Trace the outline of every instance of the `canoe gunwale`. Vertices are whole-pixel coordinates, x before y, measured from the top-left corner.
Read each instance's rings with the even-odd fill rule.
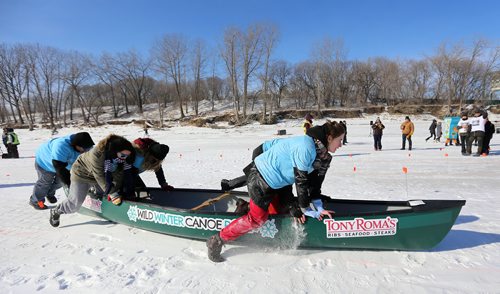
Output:
[[[361,217],[383,215],[391,214],[392,215],[427,212],[440,211],[447,209],[451,209],[460,208],[465,205],[466,200],[440,200],[414,199],[405,201],[401,200],[392,201],[380,200],[367,200],[345,199],[330,198],[324,195],[321,199],[325,202],[332,204],[367,205],[394,206],[400,206],[402,209],[386,211],[360,212],[348,213],[336,213],[333,217]],[[158,204],[134,200],[123,200],[136,205],[143,205],[162,210],[174,211],[180,213],[186,213],[212,215],[239,216],[233,212],[215,211],[199,211],[191,209],[187,209],[170,206],[163,206]],[[195,193],[199,192],[219,194],[226,193],[222,190],[206,189],[180,188],[175,191],[186,192],[191,192]],[[247,192],[239,191],[231,191],[231,196],[238,197],[249,197]],[[144,191],[148,192],[153,191],[169,194],[159,188],[146,188]],[[290,214],[275,214],[272,218],[290,218]],[[414,206],[409,205],[413,201],[424,201],[425,204]]]

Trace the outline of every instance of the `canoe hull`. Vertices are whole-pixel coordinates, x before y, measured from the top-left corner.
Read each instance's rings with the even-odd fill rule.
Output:
[[[319,220],[308,218],[304,225],[297,225],[292,217],[285,215],[271,215],[262,227],[240,238],[237,242],[252,243],[265,246],[317,248],[341,248],[387,250],[426,250],[432,248],[442,241],[453,225],[465,201],[441,200],[420,200],[425,205],[410,206],[407,201],[373,201],[331,200],[325,207],[333,210],[337,207],[340,211],[331,219]],[[161,206],[154,202],[146,203],[139,201],[125,201],[118,207],[110,202],[92,198],[88,196],[79,212],[89,215],[103,218],[111,221],[146,230],[191,239],[205,240],[226,226],[240,216],[226,211],[218,212],[214,204],[214,212],[208,209],[193,211],[183,208]],[[183,194],[205,192],[209,195],[220,194],[222,191],[184,189]],[[235,192],[236,196],[246,197],[245,193]]]

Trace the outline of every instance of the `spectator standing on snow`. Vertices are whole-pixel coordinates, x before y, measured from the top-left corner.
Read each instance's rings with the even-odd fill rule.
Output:
[[[489,155],[490,147],[490,142],[494,133],[495,133],[495,125],[488,119],[486,119],[485,128],[485,134],[483,142],[483,147],[482,154]]]
[[[470,131],[470,127],[468,115],[464,113],[461,118],[457,125],[461,143],[461,151],[462,155],[466,156],[471,154],[471,145],[470,147],[471,142],[469,142]]]
[[[70,170],[79,155],[90,150],[95,145],[89,133],[85,132],[81,132],[63,137],[52,139],[40,146],[37,150],[35,156],[35,168],[38,175],[38,179],[33,188],[32,194],[30,198],[29,204],[37,210],[47,209],[45,202],[45,198],[51,203],[56,203],[57,199],[55,195],[56,190],[62,187],[63,184],[70,188]]]
[[[469,144],[471,147],[474,140],[477,140],[477,152],[472,155],[475,156],[480,156],[483,149],[483,142],[485,133],[485,129],[486,117],[488,116],[481,111],[479,109],[475,111],[475,115],[473,118],[469,118],[470,123],[471,127],[471,134],[469,138],[470,143]]]
[[[304,118],[304,122],[303,122],[302,126],[304,133],[305,135],[307,131],[307,130],[313,126],[313,116],[309,113],[307,113]]]
[[[408,140],[409,145],[409,149],[407,150],[412,150],[412,139],[411,139],[414,132],[414,125],[411,121],[408,115],[407,117],[406,115],[405,120],[401,125],[400,128],[402,132],[402,146],[401,150],[405,150],[406,140]]]
[[[8,157],[11,158],[19,158],[18,147],[20,143],[19,139],[17,134],[15,133],[13,128],[9,128],[8,127],[6,137],[7,135],[7,147]]]
[[[60,223],[60,215],[73,213],[78,211],[86,197],[90,187],[94,185],[99,194],[108,195],[108,201],[110,201],[115,205],[120,205],[122,198],[122,185],[133,185],[132,165],[135,159],[135,150],[131,143],[123,137],[112,134],[102,140],[90,151],[80,155],[71,168],[71,183],[68,197],[60,204],[50,210],[50,217],[49,222],[54,227],[58,227]],[[129,187],[125,189],[128,191],[134,189]]]
[[[374,124],[372,125],[374,142],[374,147],[375,151],[381,151],[382,149],[382,145],[381,140],[383,133],[383,129],[385,129],[385,127],[382,123],[380,119],[381,118],[377,118]]]
[[[436,128],[436,137],[435,142],[440,142],[440,139],[442,135],[442,123],[440,122],[438,122]]]
[[[433,119],[433,120],[429,128],[430,134],[430,136],[425,139],[426,143],[431,137],[434,137],[433,140],[436,140],[436,131],[437,123],[436,119]]]

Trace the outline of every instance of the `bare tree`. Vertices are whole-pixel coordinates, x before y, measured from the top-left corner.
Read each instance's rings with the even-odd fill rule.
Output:
[[[201,99],[202,87],[202,80],[206,65],[207,56],[205,43],[201,40],[194,41],[192,56],[192,67],[194,84],[193,85],[193,92],[192,96],[193,100],[193,107],[195,111],[195,115],[198,116],[199,112],[198,105]]]
[[[417,99],[421,101],[430,98],[430,93],[431,71],[431,67],[430,63],[426,60],[422,60],[418,61],[410,60],[405,65],[403,68],[404,73],[403,76],[405,77],[400,92],[401,97],[406,101],[413,99]]]
[[[318,101],[317,94],[317,85],[316,66],[313,62],[306,61],[295,65],[292,78],[291,79],[292,90],[292,94],[295,99],[295,103],[297,108],[308,108],[309,100]]]
[[[150,72],[151,62],[149,58],[144,58],[138,53],[132,50],[131,50],[126,53],[118,53],[115,59],[113,71],[120,83],[123,92],[124,92],[135,101],[139,113],[143,114],[143,106],[145,102],[145,95],[151,90],[146,82],[146,80]]]
[[[73,109],[75,105],[73,97],[76,97],[82,113],[82,117],[84,118],[84,122],[88,123],[88,117],[85,113],[85,104],[90,101],[83,99],[81,92],[81,88],[90,82],[92,76],[91,65],[91,61],[90,57],[75,51],[66,54],[65,63],[65,71],[60,78],[68,85],[70,93],[69,94],[69,104],[70,120],[73,120]],[[66,111],[64,111],[64,123],[66,123]]]
[[[113,117],[117,118],[120,110],[119,105],[118,89],[117,88],[118,83],[117,75],[113,72],[114,64],[113,58],[107,54],[103,54],[93,67],[94,74],[98,79],[98,81],[104,84],[108,87],[109,97],[111,104],[113,112]]]
[[[374,95],[374,90],[376,86],[376,72],[371,60],[366,61],[368,62],[353,62],[353,79],[355,95],[354,97],[356,105],[361,105],[369,102]]]
[[[14,120],[17,124],[17,118],[21,124],[24,124],[24,120],[22,115],[23,111],[25,112],[24,106],[22,102],[22,98],[28,90],[28,76],[28,69],[26,66],[26,51],[24,47],[20,45],[12,46],[8,46],[0,43],[0,96],[4,101],[8,103],[11,108],[11,112],[17,114],[17,117],[13,115]]]
[[[247,114],[248,92],[248,88],[250,81],[251,76],[253,75],[255,71],[260,65],[264,50],[263,49],[263,43],[264,27],[259,24],[249,25],[246,32],[240,35],[241,39],[241,46],[242,50],[241,52],[243,88],[242,99],[243,97],[243,118],[246,119]]]
[[[39,45],[34,46],[29,48],[28,56],[30,67],[31,78],[30,76],[31,85],[34,89],[33,91],[46,117],[49,121],[50,127],[54,129],[56,128],[56,121],[58,118],[58,111],[57,106],[59,105],[65,91],[65,86],[61,79],[62,73],[62,60],[63,60],[61,51],[51,47],[43,47]]]
[[[184,118],[183,102],[184,100],[183,86],[184,80],[183,76],[185,64],[186,66],[187,43],[186,39],[180,35],[166,35],[154,45],[152,49],[153,54],[156,61],[156,69],[165,76],[167,83],[169,78],[173,81],[179,103],[180,117]]]
[[[281,108],[281,101],[283,97],[285,89],[288,87],[290,77],[292,73],[292,68],[287,62],[283,60],[275,61],[271,66],[271,72],[270,76],[271,82],[271,90],[273,94],[276,98],[275,104],[276,108]]]
[[[239,112],[240,108],[238,80],[239,80],[238,70],[239,58],[238,52],[240,51],[240,41],[241,31],[236,28],[230,27],[224,32],[224,36],[223,43],[220,50],[222,59],[225,65],[228,75],[229,82],[232,95],[233,99],[233,105],[235,117],[237,122],[239,122]]]
[[[269,106],[269,122],[272,116],[273,108],[272,96],[270,91],[271,69],[270,71],[271,61],[271,56],[273,52],[277,42],[278,38],[278,31],[277,27],[273,26],[267,26],[263,33],[262,44],[263,42],[264,68],[264,72],[262,73],[261,78],[263,85],[264,104],[262,116],[262,119],[265,123],[266,119],[267,106]]]

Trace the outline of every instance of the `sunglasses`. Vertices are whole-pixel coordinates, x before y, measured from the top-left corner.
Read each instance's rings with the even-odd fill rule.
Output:
[[[130,154],[119,152],[118,151],[117,156],[122,159],[126,159],[129,155]]]

